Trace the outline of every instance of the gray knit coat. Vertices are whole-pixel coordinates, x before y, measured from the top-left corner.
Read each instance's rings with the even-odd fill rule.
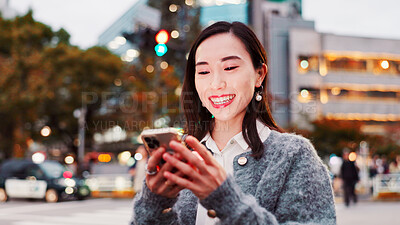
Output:
[[[234,175],[227,178],[225,182],[200,203],[207,209],[214,209],[222,224],[230,225],[237,224],[321,224],[325,225],[336,224],[336,215],[330,179],[326,168],[323,164],[312,145],[307,139],[296,135],[272,131],[264,144],[264,153],[261,159],[257,160],[250,156],[251,152],[244,153],[235,157],[234,162]],[[181,191],[176,199],[166,198],[152,193],[145,184],[142,191],[134,198],[134,208],[132,224],[171,224],[194,225],[196,221],[198,198],[190,191],[186,189]],[[238,164],[237,159],[243,156],[249,160],[243,166]],[[164,210],[170,208],[173,210]]]

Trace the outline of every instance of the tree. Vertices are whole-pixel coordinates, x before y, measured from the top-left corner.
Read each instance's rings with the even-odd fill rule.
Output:
[[[32,10],[25,15],[11,20],[6,20],[0,17],[0,114],[1,118],[0,125],[0,149],[5,155],[5,159],[13,156],[22,158],[32,138],[36,140],[47,141],[61,140],[72,149],[76,147],[77,121],[73,116],[73,111],[84,104],[88,105],[87,119],[89,135],[93,128],[91,121],[95,119],[96,111],[101,105],[101,101],[93,101],[89,97],[98,99],[102,92],[109,90],[114,80],[120,77],[123,67],[121,60],[104,48],[94,47],[86,50],[82,50],[69,44],[69,34],[63,29],[55,32],[48,26],[34,20],[32,16]],[[53,132],[50,137],[44,138],[39,135],[39,131],[45,125],[50,126]]]
[[[312,121],[312,130],[306,130],[290,129],[295,131],[310,139],[314,145],[320,156],[325,157],[331,154],[342,155],[343,148],[347,148],[352,151],[358,151],[360,142],[363,141],[368,142],[370,155],[378,154],[387,156],[390,158],[394,158],[396,154],[400,154],[400,146],[396,138],[400,135],[400,130],[395,125],[393,126],[387,125],[387,133],[379,135],[363,133],[361,128],[365,125],[365,122],[357,121],[346,121],[323,119]]]
[[[152,127],[155,120],[166,117],[170,119],[168,126],[178,123],[182,120],[179,110],[179,96],[175,94],[183,78],[184,72],[186,65],[186,55],[188,52],[191,44],[200,31],[199,18],[199,8],[187,6],[184,0],[177,0],[159,1],[149,0],[148,5],[161,11],[161,20],[160,29],[164,29],[171,33],[174,29],[180,33],[179,38],[170,38],[167,44],[168,48],[168,52],[162,57],[155,56],[154,46],[140,49],[140,55],[137,61],[129,67],[124,79],[125,89],[133,92],[131,102],[137,108],[130,114],[126,114],[126,120],[131,120],[142,121],[141,125],[134,127],[136,131],[140,131],[145,127]],[[140,37],[133,35],[132,41],[135,45],[146,46],[141,42]],[[169,12],[169,5],[174,4],[178,7],[176,12]],[[168,63],[168,69],[160,69],[160,62]],[[153,68],[148,70],[148,66]],[[150,39],[147,36],[146,40]]]

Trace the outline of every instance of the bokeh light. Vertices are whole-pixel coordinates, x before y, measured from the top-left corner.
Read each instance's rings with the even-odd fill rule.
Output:
[[[307,69],[309,66],[309,62],[306,60],[302,60],[300,63],[301,68],[303,69]]]
[[[37,164],[39,164],[43,162],[44,162],[45,158],[46,158],[44,153],[40,152],[35,152],[32,156],[32,161]]]
[[[66,164],[70,164],[74,163],[75,160],[74,159],[72,156],[66,156],[64,160],[64,161]]]
[[[48,137],[51,133],[51,128],[49,126],[45,126],[41,129],[40,134],[44,137]]]
[[[357,157],[357,154],[355,152],[351,152],[349,155],[349,160],[351,161],[355,161]]]
[[[384,69],[388,69],[389,67],[390,66],[388,61],[386,60],[382,60],[380,64],[380,66]]]

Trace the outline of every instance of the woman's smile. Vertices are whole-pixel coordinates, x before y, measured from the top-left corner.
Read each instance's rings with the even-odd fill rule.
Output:
[[[224,94],[226,95],[214,96],[210,96],[209,99],[211,103],[214,108],[223,108],[231,104],[236,96],[235,94]]]

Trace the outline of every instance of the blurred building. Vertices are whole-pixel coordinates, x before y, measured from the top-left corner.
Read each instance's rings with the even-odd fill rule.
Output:
[[[302,114],[306,115],[312,120],[319,118],[325,118],[341,120],[352,120],[365,121],[375,126],[383,122],[391,122],[400,121],[400,40],[392,40],[343,36],[319,33],[312,29],[295,29],[289,31],[289,60],[290,64],[289,73],[290,110],[288,114],[291,122],[298,123],[303,120]]]
[[[148,6],[147,4],[147,0],[138,0],[129,9],[100,35],[98,39],[98,45],[105,46],[117,55],[120,55],[122,60],[127,62],[131,62],[140,54],[137,47],[128,42],[123,35],[125,33],[129,34],[134,32],[141,27],[149,27],[155,30],[159,28],[161,16],[160,12],[158,10]]]
[[[13,9],[9,7],[9,0],[0,0],[0,12],[3,18],[9,19],[15,17],[16,15],[16,11]]]
[[[383,133],[385,125],[400,121],[400,40],[393,40],[359,37],[341,36],[332,34],[320,33],[315,30],[313,21],[306,21],[301,18],[301,7],[294,1],[284,1],[278,2],[262,1],[260,5],[263,28],[261,32],[263,43],[267,50],[270,82],[268,88],[273,96],[272,106],[274,117],[280,126],[287,127],[293,124],[306,129],[309,121],[324,118],[340,120],[365,121],[364,132]]]
[[[205,27],[217,21],[239,21],[246,24],[250,24],[266,49],[268,57],[269,79],[268,89],[272,94],[272,109],[274,117],[280,126],[287,127],[294,125],[306,128],[309,121],[324,118],[344,120],[366,121],[364,131],[369,132],[383,131],[384,124],[400,121],[400,40],[389,40],[373,38],[352,37],[321,33],[315,30],[313,21],[305,21],[302,17],[302,0],[199,0],[195,2],[200,8],[200,24]],[[140,0],[99,37],[99,44],[106,45],[119,55],[125,56],[132,52],[132,47],[128,43],[115,47],[116,39],[124,32],[133,32],[137,24],[148,24],[148,26],[156,26],[159,19],[159,14],[146,6],[146,0]],[[142,15],[145,10],[149,10],[150,14]]]
[[[220,21],[226,21],[230,22],[237,21],[247,24],[249,23],[250,16],[249,13],[249,1],[245,0],[200,0],[196,3],[201,7],[200,14],[200,24],[204,27],[208,26],[215,22]]]

